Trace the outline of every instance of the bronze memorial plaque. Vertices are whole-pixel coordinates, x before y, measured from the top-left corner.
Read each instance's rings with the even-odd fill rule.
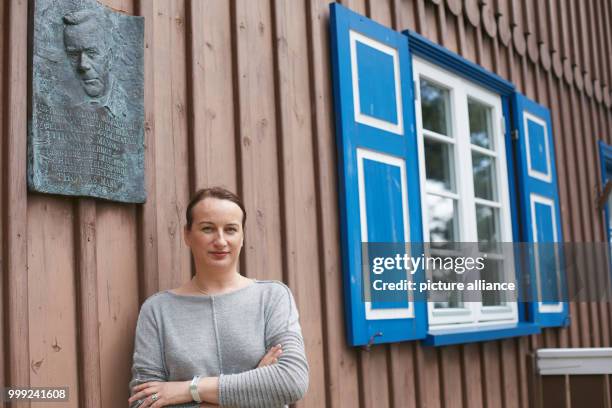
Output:
[[[89,196],[129,203],[143,203],[146,198],[144,186],[144,112],[143,85],[144,19],[115,12],[92,0],[34,0],[33,25],[31,103],[29,115],[28,148],[28,183],[30,190],[47,193],[80,196]]]

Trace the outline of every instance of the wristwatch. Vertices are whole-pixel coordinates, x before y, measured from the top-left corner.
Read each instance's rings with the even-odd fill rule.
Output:
[[[194,401],[199,403],[202,402],[202,401],[197,390],[197,387],[201,376],[197,375],[192,379],[190,386],[189,387],[191,395]]]

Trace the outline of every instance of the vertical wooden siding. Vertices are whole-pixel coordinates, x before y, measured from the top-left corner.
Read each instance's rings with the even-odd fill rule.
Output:
[[[311,371],[311,386],[300,407],[525,407],[538,396],[531,383],[530,351],[541,346],[611,346],[611,303],[572,303],[572,325],[567,329],[547,329],[540,336],[430,349],[415,342],[376,346],[370,352],[345,346],[338,220],[334,120],[330,78],[327,0],[104,0],[105,5],[127,13],[145,15],[145,108],[147,204],[140,206],[26,193],[25,176],[27,89],[27,0],[4,0],[0,6],[0,108],[0,264],[1,322],[0,384],[69,385],[72,392],[70,407],[124,406],[128,393],[134,328],[140,303],[156,291],[176,286],[190,277],[189,254],[182,241],[183,212],[190,193],[200,187],[218,183],[238,191],[245,199],[249,215],[242,271],[249,277],[284,280],[293,288],[299,306]],[[414,30],[515,83],[519,90],[552,110],[565,240],[581,242],[605,240],[604,221],[595,204],[600,185],[596,140],[612,143],[612,31],[612,7],[607,0],[492,1],[460,0],[344,0],[343,4],[389,27]],[[607,279],[606,270],[591,267],[592,275],[582,281],[593,288]]]

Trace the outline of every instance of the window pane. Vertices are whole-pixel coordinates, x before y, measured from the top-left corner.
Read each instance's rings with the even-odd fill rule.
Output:
[[[470,132],[471,143],[485,148],[492,149],[493,147],[492,143],[491,120],[490,108],[480,103],[470,100],[469,99],[468,105]]]
[[[459,241],[456,224],[457,217],[456,214],[457,210],[455,200],[431,194],[427,194],[428,217],[430,237],[430,242],[440,242]]]
[[[463,308],[462,291],[434,291],[430,296],[430,301],[434,301],[434,309],[455,308]],[[434,282],[444,282],[451,283],[458,282],[462,275],[458,275],[454,270],[436,269],[432,271],[432,277]]]
[[[476,204],[476,211],[478,242],[482,243],[495,243],[500,242],[498,216],[498,209],[492,207]]]
[[[448,114],[449,94],[448,90],[439,87],[426,80],[421,79],[420,84],[421,104],[423,128],[433,131],[440,134],[451,136],[449,131],[448,120]]]
[[[494,159],[493,157],[476,152],[472,152],[472,164],[474,176],[474,192],[475,196],[483,199],[492,200],[492,201],[496,199],[494,185]]]
[[[431,189],[438,190],[454,191],[454,178],[452,173],[453,165],[453,146],[447,143],[430,140],[426,138],[424,143],[425,147],[425,159],[427,183],[427,187]]]
[[[485,259],[484,262],[485,266],[480,273],[480,278],[484,280],[488,283],[506,282],[507,281],[504,277],[503,270],[503,260]],[[505,304],[504,297],[504,293],[501,291],[486,291],[482,291],[482,306],[499,306]]]

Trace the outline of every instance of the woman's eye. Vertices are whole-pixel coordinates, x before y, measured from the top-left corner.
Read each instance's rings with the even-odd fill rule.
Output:
[[[202,231],[208,233],[209,233],[213,231],[213,228],[211,227],[206,227],[202,228]]]
[[[236,233],[237,231],[237,229],[235,228],[230,228],[226,230],[229,233]]]

